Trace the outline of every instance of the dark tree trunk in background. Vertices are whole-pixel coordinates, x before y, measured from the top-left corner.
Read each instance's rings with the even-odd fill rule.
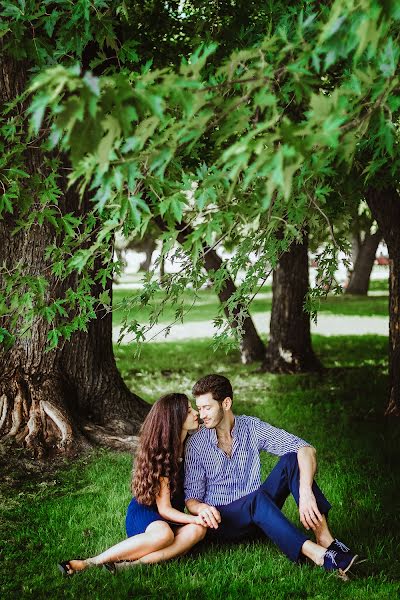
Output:
[[[156,248],[156,244],[153,238],[148,238],[142,246],[142,251],[145,252],[145,259],[140,264],[139,270],[141,271],[148,272],[150,268],[153,254]]]
[[[265,354],[265,346],[260,337],[250,316],[246,316],[241,325],[242,329],[242,335],[240,343],[240,350],[242,363],[246,364],[262,360]],[[206,270],[209,275],[211,280],[213,280],[213,273],[217,271],[223,264],[222,260],[215,251],[205,247],[204,264]],[[229,276],[226,280],[218,296],[221,303],[226,303],[236,291],[236,287],[234,281]],[[229,314],[228,308],[224,308],[225,315],[229,322],[231,327],[236,328],[238,324],[235,318],[244,307],[238,304],[233,312],[233,319]]]
[[[242,363],[247,364],[256,361],[262,360],[265,354],[265,346],[258,334],[253,321],[249,315],[243,320],[242,327],[243,332],[240,345]],[[211,281],[213,281],[214,273],[223,266],[223,261],[219,256],[216,251],[205,245],[203,246],[204,254],[203,263],[205,269],[209,275]],[[228,277],[225,282],[223,287],[218,294],[219,299],[221,303],[225,303],[236,291],[236,287],[232,278]],[[182,230],[178,235],[178,242],[184,245],[189,235],[193,234],[193,229],[182,223]],[[227,308],[223,309],[231,327],[236,328],[238,324],[235,318],[244,307],[237,305],[232,319]],[[167,226],[161,217],[156,217],[155,222],[162,231],[166,230]]]
[[[363,241],[360,243],[357,255],[349,281],[349,283],[346,289],[346,294],[361,295],[367,295],[368,291],[370,278],[378,246],[382,238],[382,235],[378,228],[378,231],[372,234],[367,232]]]
[[[38,316],[24,339],[17,339],[13,347],[7,351],[0,345],[0,436],[14,439],[39,455],[48,450],[76,451],[81,445],[87,444],[87,437],[111,441],[114,433],[116,446],[118,435],[130,435],[136,432],[147,411],[147,404],[127,389],[116,367],[112,349],[112,331],[111,314],[90,322],[88,333],[80,332],[71,337],[71,341],[61,340],[59,347],[49,352],[45,352],[50,324]],[[51,224],[35,225],[12,236],[18,214],[17,204],[13,215],[7,215],[0,223],[0,265],[5,264],[10,272],[19,264],[23,266],[25,275],[38,276],[45,275],[48,281],[48,299],[62,298],[66,288],[74,286],[74,278],[62,283],[52,275],[45,257],[45,248],[55,241],[55,233]],[[26,72],[22,64],[3,57],[0,69],[0,99],[2,103],[15,98],[26,86]],[[29,145],[25,157],[25,170],[32,174],[42,173],[44,167],[40,150]],[[79,208],[78,198],[72,191],[59,200],[60,211],[80,213],[84,208]],[[7,318],[3,317],[1,325],[8,328]],[[4,290],[4,282],[0,277],[0,289]]]
[[[386,189],[368,189],[366,199],[373,216],[377,222],[388,248],[390,269],[389,276],[389,400],[385,415],[400,416],[400,197],[395,188]]]
[[[288,251],[283,254],[273,275],[273,295],[270,326],[270,337],[263,366],[263,370],[275,373],[294,373],[319,370],[321,366],[312,349],[310,327],[310,316],[303,308],[309,285],[308,256],[308,239],[305,235],[301,244],[293,243]]]

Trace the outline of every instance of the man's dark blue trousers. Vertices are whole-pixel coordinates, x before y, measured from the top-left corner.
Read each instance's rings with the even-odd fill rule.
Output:
[[[292,524],[281,511],[284,503],[291,492],[297,504],[299,504],[299,490],[300,472],[296,453],[289,453],[282,456],[263,484],[255,491],[229,504],[215,507],[219,510],[222,519],[217,530],[209,530],[213,537],[228,541],[241,539],[260,531],[270,539],[294,562],[298,560],[301,554],[301,548],[308,537]],[[319,511],[326,516],[331,506],[316,483],[314,481],[312,487]]]

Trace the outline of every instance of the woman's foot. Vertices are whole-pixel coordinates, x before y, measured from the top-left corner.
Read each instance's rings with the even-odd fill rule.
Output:
[[[88,566],[87,562],[82,559],[73,559],[75,560],[63,561],[58,563],[58,567],[62,574],[66,576],[71,576],[80,571],[85,570]]]

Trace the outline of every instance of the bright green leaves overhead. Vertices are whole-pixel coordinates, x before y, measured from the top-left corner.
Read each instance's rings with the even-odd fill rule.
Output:
[[[223,242],[234,253],[228,265],[231,274],[247,273],[237,298],[250,298],[257,281],[273,266],[292,241],[300,239],[303,225],[313,229],[325,221],[326,209],[335,191],[331,184],[352,168],[370,178],[385,170],[398,178],[399,67],[399,34],[395,2],[338,0],[313,12],[296,14],[290,27],[282,27],[233,53],[221,64],[216,64],[219,50],[215,44],[202,45],[176,68],[153,69],[151,62],[137,70],[139,47],[134,40],[116,40],[111,18],[128,19],[129,6],[118,3],[80,1],[76,3],[57,2],[56,7],[48,5],[47,37],[69,30],[68,47],[77,55],[93,34],[93,19],[98,19],[95,37],[100,46],[113,48],[113,68],[101,52],[92,62],[92,68],[106,73],[99,77],[76,66],[57,65],[37,75],[31,85],[32,102],[29,110],[32,137],[50,129],[49,146],[67,152],[72,164],[69,179],[82,195],[91,196],[91,211],[79,224],[72,222],[68,213],[61,220],[48,199],[39,218],[64,237],[63,247],[49,250],[55,274],[61,278],[75,271],[86,275],[109,250],[116,231],[128,238],[145,234],[154,218],[161,218],[167,228],[162,237],[164,253],[173,252],[178,235],[189,226],[192,230],[180,255],[182,275],[164,279],[166,292],[176,299],[190,279],[195,291],[205,280],[201,266],[206,246],[216,247]],[[0,216],[12,212],[19,188],[9,186],[0,206]],[[0,180],[6,182],[8,163],[0,161]],[[227,270],[214,273],[219,286],[226,278]],[[101,281],[112,275],[112,264],[101,273]],[[63,9],[72,15],[69,24],[59,17]],[[130,329],[140,337],[144,333],[137,322]],[[13,174],[18,183],[24,180],[23,169]],[[75,36],[81,20],[83,41]],[[85,314],[93,314],[93,305],[88,301]],[[38,222],[37,216],[27,219],[28,227]],[[86,326],[82,311],[77,328]],[[58,343],[55,329],[49,343]],[[178,305],[177,319],[183,315]],[[55,62],[63,55],[55,53]]]

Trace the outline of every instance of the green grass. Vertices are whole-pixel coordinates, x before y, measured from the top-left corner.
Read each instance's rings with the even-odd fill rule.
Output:
[[[389,281],[387,276],[385,279],[375,280],[370,280],[369,285],[369,291],[389,291]]]
[[[92,570],[67,580],[62,579],[56,568],[57,560],[94,554],[124,537],[124,514],[129,498],[131,457],[127,454],[101,450],[48,471],[41,472],[21,461],[6,469],[2,487],[2,560],[0,564],[0,598],[45,598],[110,599],[141,598],[162,600],[183,598],[200,600],[249,598],[334,600],[341,598],[350,600],[395,599],[400,593],[399,539],[400,519],[400,452],[397,423],[387,421],[381,416],[386,402],[387,338],[373,336],[333,338],[314,337],[314,347],[327,369],[321,375],[277,376],[259,373],[256,366],[242,366],[237,352],[211,352],[209,341],[150,344],[144,346],[140,359],[135,360],[127,347],[116,348],[119,366],[130,387],[151,402],[166,391],[179,390],[189,392],[195,379],[210,371],[224,372],[233,381],[235,412],[258,416],[305,438],[317,447],[319,462],[318,481],[333,505],[330,522],[334,533],[368,559],[359,569],[357,578],[346,584],[310,565],[298,566],[291,563],[269,542],[253,542],[215,547],[204,544],[191,555],[166,564],[137,568],[114,577],[100,570]],[[284,510],[297,524],[297,512],[293,501],[289,500]],[[273,456],[263,456],[264,476],[276,461]]]
[[[388,295],[364,297],[347,296],[343,294],[338,296],[330,296],[320,302],[319,313],[327,313],[337,315],[378,316],[388,317]],[[193,304],[194,298],[193,294],[190,290],[184,292],[184,322],[201,321],[211,321],[217,316],[219,305],[218,297],[211,290],[200,290],[195,304]],[[123,302],[139,293],[139,290],[123,290],[115,289],[113,293],[114,308],[113,315],[113,325],[119,325],[122,321],[124,313]],[[250,311],[252,315],[259,313],[264,313],[271,310],[272,300],[270,287],[262,290],[260,295],[253,300]],[[129,310],[129,320],[135,319],[141,322],[148,322],[150,306],[136,306]],[[168,305],[159,319],[159,323],[169,323],[175,320],[175,308]],[[158,292],[151,307],[159,307],[162,299],[162,293]],[[373,288],[379,290],[382,288]]]

